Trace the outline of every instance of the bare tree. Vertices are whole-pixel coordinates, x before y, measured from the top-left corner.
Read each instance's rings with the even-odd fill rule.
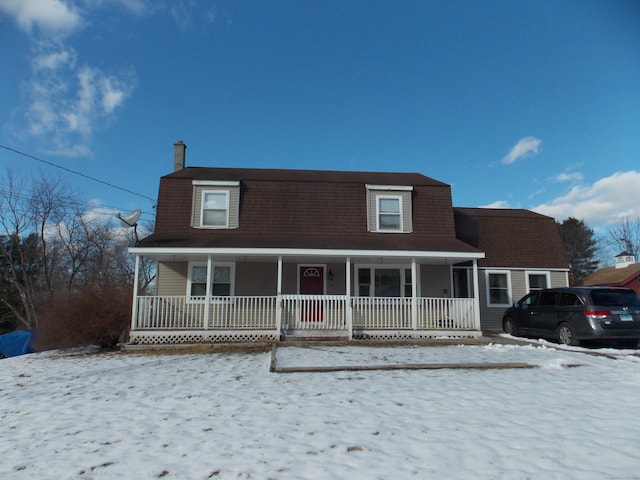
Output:
[[[640,260],[640,219],[631,220],[628,216],[618,223],[611,225],[608,229],[607,244],[610,249],[616,249],[617,253],[626,252],[635,256],[636,260]]]

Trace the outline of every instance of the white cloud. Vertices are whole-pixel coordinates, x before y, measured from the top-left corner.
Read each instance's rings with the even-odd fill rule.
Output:
[[[579,182],[583,180],[583,175],[579,172],[565,172],[558,174],[553,180],[557,182]]]
[[[116,111],[131,94],[136,85],[135,75],[131,72],[125,71],[118,74],[109,74],[90,66],[85,65],[77,66],[77,56],[74,50],[55,43],[47,44],[40,42],[32,58],[33,74],[31,81],[26,84],[25,89],[30,105],[26,114],[28,134],[38,137],[47,152],[67,156],[80,156],[89,155],[92,136],[96,128]]]
[[[618,222],[623,217],[640,218],[640,171],[628,171],[626,172],[617,172],[610,176],[600,179],[591,185],[581,186],[575,186],[565,195],[557,198],[548,203],[531,208],[536,212],[553,217],[559,221],[572,217],[583,220],[592,228],[602,227],[608,224]]]
[[[503,200],[499,200],[489,204],[478,207],[481,208],[492,208],[497,209],[512,208],[508,202]]]
[[[70,34],[77,30],[84,24],[79,9],[72,4],[59,0],[0,0],[0,10],[12,17],[21,29],[28,33],[33,33],[34,29],[40,29],[49,35],[60,36],[65,36]]]
[[[531,136],[521,138],[518,142],[502,160],[501,163],[507,165],[513,164],[515,162],[520,159],[533,154],[537,154],[541,143],[541,139]]]

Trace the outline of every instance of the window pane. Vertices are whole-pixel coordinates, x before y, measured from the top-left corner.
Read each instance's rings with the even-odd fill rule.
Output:
[[[375,269],[375,297],[401,297],[401,283],[400,270],[396,269]]]
[[[400,212],[399,203],[400,205],[399,199],[393,198],[389,199],[385,198],[379,198],[379,213],[394,213],[399,214]]]
[[[530,290],[547,288],[547,276],[538,274],[529,274],[529,284]]]
[[[492,304],[501,304],[505,305],[509,303],[508,295],[507,291],[503,290],[491,290],[490,295],[490,300]]]
[[[400,216],[398,215],[381,214],[379,218],[380,228],[382,230],[400,230]]]
[[[192,275],[191,279],[192,283],[206,283],[207,273],[207,267],[205,266],[193,266],[192,269]]]
[[[359,283],[364,284],[369,284],[370,282],[370,270],[369,268],[363,269],[365,268],[358,269],[358,273]]]
[[[226,226],[226,221],[227,214],[226,210],[203,210],[203,219],[202,221],[203,225],[216,226]]]
[[[507,278],[506,274],[490,274],[489,277],[490,288],[502,288],[506,289],[507,287]]]
[[[219,267],[214,267],[213,274],[213,283],[230,283],[230,267],[227,266],[223,267],[217,266]]]
[[[226,193],[208,193],[204,195],[203,206],[204,209],[219,209],[226,210],[227,207],[226,202]]]
[[[217,283],[212,285],[212,296],[230,296],[230,284]]]
[[[190,295],[193,296],[205,296],[206,294],[206,283],[192,283],[191,286],[191,290]]]

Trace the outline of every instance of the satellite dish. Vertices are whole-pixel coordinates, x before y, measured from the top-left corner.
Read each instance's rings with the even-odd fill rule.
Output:
[[[130,213],[125,216],[123,216],[119,213],[116,214],[116,217],[120,220],[123,227],[133,227],[137,226],[137,222],[140,217],[141,213],[141,209],[136,209]]]
[[[119,219],[121,223],[124,228],[133,228],[135,237],[136,245],[139,241],[137,230],[137,223],[140,217],[141,213],[141,209],[137,209],[126,215],[122,216],[118,211],[115,216]]]

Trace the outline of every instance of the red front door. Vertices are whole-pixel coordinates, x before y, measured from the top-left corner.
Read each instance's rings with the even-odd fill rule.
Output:
[[[301,317],[302,321],[323,321],[323,307],[321,295],[324,295],[324,267],[320,266],[305,266],[299,268],[299,293],[302,295],[309,295],[318,296],[318,298],[309,298],[302,300],[302,304]]]

